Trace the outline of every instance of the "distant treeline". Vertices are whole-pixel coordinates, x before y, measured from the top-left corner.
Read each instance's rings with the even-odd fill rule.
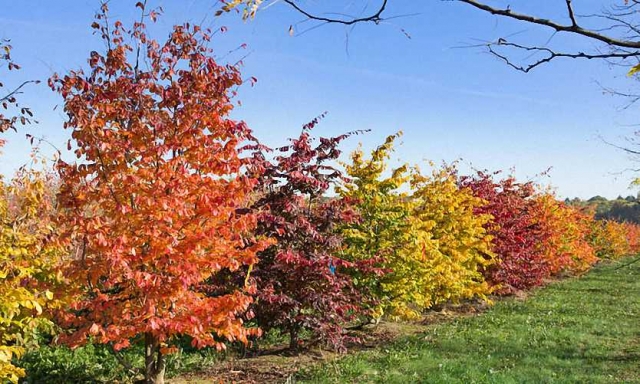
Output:
[[[630,195],[626,197],[618,196],[616,199],[610,200],[601,196],[595,196],[587,200],[583,200],[578,198],[570,199],[566,199],[565,203],[575,206],[586,207],[595,211],[595,219],[605,219],[623,222],[640,223],[640,197]]]

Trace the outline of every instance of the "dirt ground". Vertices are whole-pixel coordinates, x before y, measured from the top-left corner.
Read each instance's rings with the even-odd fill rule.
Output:
[[[285,383],[292,382],[293,375],[302,368],[308,368],[314,365],[330,361],[344,355],[318,348],[311,348],[297,355],[289,355],[277,346],[261,352],[258,356],[245,358],[232,358],[222,362],[215,367],[187,374],[168,380],[169,384],[233,383],[242,384]],[[489,305],[482,303],[465,303],[456,305],[449,305],[427,312],[420,322],[382,322],[375,327],[359,332],[363,343],[350,346],[349,353],[380,347],[402,337],[423,333],[432,325],[448,321],[461,316],[474,316],[484,311]]]

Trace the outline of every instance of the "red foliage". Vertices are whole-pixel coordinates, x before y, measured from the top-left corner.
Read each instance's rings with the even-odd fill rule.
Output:
[[[532,212],[532,197],[535,191],[533,183],[518,183],[512,176],[496,182],[493,178],[497,173],[492,175],[484,172],[478,172],[476,176],[464,176],[460,178],[460,185],[471,189],[476,196],[485,200],[487,204],[476,209],[477,213],[492,215],[494,219],[486,226],[493,238],[493,247],[499,261],[484,271],[485,276],[490,283],[502,286],[501,290],[506,293],[514,289],[524,289],[541,284],[544,278],[549,276],[549,267],[543,250],[539,245],[545,242],[546,234],[535,222]]]
[[[259,253],[259,261],[252,274],[257,284],[257,297],[254,308],[258,325],[265,330],[278,329],[289,334],[291,348],[295,350],[299,345],[299,332],[303,329],[310,330],[315,336],[338,348],[344,347],[343,325],[352,319],[360,311],[361,297],[354,288],[350,275],[344,272],[345,268],[359,268],[356,264],[347,262],[338,257],[342,244],[342,240],[335,227],[343,223],[349,223],[359,220],[350,201],[342,198],[329,198],[324,195],[343,177],[338,170],[327,164],[339,157],[338,144],[352,133],[332,138],[320,138],[318,144],[311,138],[310,132],[317,122],[318,118],[304,127],[299,137],[291,140],[291,145],[277,149],[280,154],[272,161],[263,161],[264,174],[261,180],[262,193],[253,207],[259,212],[257,234],[276,239],[278,243]]]

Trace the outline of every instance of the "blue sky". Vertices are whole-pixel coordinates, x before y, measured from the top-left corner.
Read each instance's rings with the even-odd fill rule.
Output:
[[[560,197],[580,197],[629,195],[638,192],[627,187],[634,174],[622,171],[635,165],[633,159],[603,143],[599,136],[618,142],[633,132],[640,119],[635,107],[621,110],[626,100],[603,94],[600,84],[622,90],[633,89],[636,81],[626,78],[624,68],[611,67],[601,62],[557,61],[527,74],[517,72],[477,48],[457,48],[511,34],[518,38],[544,43],[550,36],[548,31],[494,18],[459,3],[430,0],[421,2],[391,1],[389,15],[420,13],[416,16],[394,19],[392,24],[359,26],[351,31],[339,26],[324,26],[295,37],[289,36],[288,27],[302,18],[280,3],[260,13],[254,21],[243,23],[236,14],[214,19],[215,0],[149,0],[151,4],[164,6],[165,14],[153,29],[154,37],[163,38],[172,24],[188,21],[229,28],[228,32],[215,38],[212,45],[221,59],[234,61],[246,54],[242,76],[259,78],[255,86],[244,85],[237,96],[243,105],[234,111],[234,117],[245,120],[263,142],[275,146],[299,132],[300,126],[325,110],[330,113],[316,131],[323,137],[357,129],[372,129],[371,133],[351,139],[343,148],[348,152],[361,141],[367,150],[376,146],[388,135],[403,129],[404,137],[395,157],[411,163],[421,163],[424,159],[452,161],[461,157],[464,170],[471,166],[481,169],[515,169],[516,175],[525,180],[553,166],[550,178],[543,179],[557,188]],[[98,0],[0,0],[0,37],[12,39],[14,59],[25,69],[1,80],[9,85],[33,78],[45,80],[55,72],[62,73],[85,66],[89,51],[104,48],[89,28]],[[11,135],[0,161],[0,173],[8,174],[28,160],[29,144],[22,138],[26,132],[45,137],[63,149],[69,134],[62,129],[63,117],[59,97],[42,85],[29,87],[21,100],[32,107],[41,123]],[[562,9],[553,7],[561,1],[531,2],[511,0],[511,7],[551,17]],[[111,0],[112,16],[130,22],[135,15],[134,0]],[[591,47],[590,43],[580,44],[580,40],[555,37],[551,42],[561,48]],[[576,6],[596,9],[607,1],[583,1]],[[248,50],[226,54],[245,42]],[[408,40],[399,28],[405,29],[412,37]],[[330,0],[328,5],[346,3]],[[295,26],[300,31],[306,24]]]

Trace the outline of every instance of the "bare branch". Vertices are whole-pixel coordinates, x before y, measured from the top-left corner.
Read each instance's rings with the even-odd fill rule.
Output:
[[[136,376],[142,373],[141,369],[135,367],[125,358],[117,351],[115,349],[112,343],[108,344],[110,351],[116,359],[127,371],[135,376]]]
[[[541,65],[558,58],[591,59],[601,59],[611,63],[634,57],[640,62],[640,25],[634,21],[640,10],[640,0],[629,0],[620,5],[615,4],[598,14],[584,16],[575,12],[573,0],[564,0],[568,22],[564,22],[513,11],[508,5],[506,8],[490,5],[488,0],[441,0],[444,1],[454,1],[469,5],[477,9],[490,14],[552,29],[555,33],[564,33],[584,38],[593,42],[603,43],[607,49],[587,49],[577,52],[570,52],[548,48],[546,44],[536,46],[527,44],[507,42],[505,38],[483,45],[492,54],[516,70],[528,72]],[[330,24],[340,24],[348,26],[354,26],[359,23],[371,22],[378,25],[392,18],[384,16],[392,2],[388,0],[381,0],[373,13],[362,17],[350,16],[334,12],[321,15],[313,13],[301,6],[299,0],[281,0],[297,12],[306,17],[306,21],[319,21],[319,24],[298,34],[303,34],[319,26]],[[503,51],[496,47],[509,48],[529,52],[532,56],[542,53],[543,57],[529,64],[517,64]],[[584,18],[590,18],[600,20],[595,27],[587,27],[581,24]]]
[[[572,6],[571,0],[566,0],[567,10],[568,8],[568,13],[574,27],[578,26],[578,24],[576,20]]]
[[[479,2],[475,0],[456,0],[472,6],[483,11],[496,15],[518,20],[551,28],[559,32],[565,32],[575,34],[605,43],[616,47],[640,49],[640,41],[626,40],[620,39],[605,35],[589,29],[584,28],[575,23],[571,25],[564,25],[549,19],[539,18],[534,16],[513,12],[510,8],[502,9],[496,8]],[[570,1],[568,1],[568,6],[572,16],[574,11],[571,8]],[[572,21],[576,18],[574,15]]]
[[[388,0],[383,0],[380,5],[374,13],[368,16],[355,18],[333,18],[315,15],[303,9],[292,0],[284,0],[284,2],[309,19],[328,23],[348,25],[353,25],[359,23],[372,22],[378,25],[383,19],[382,14],[383,14],[388,4]]]
[[[628,92],[624,92],[618,91],[609,87],[607,87],[596,81],[596,84],[601,88],[603,92],[611,95],[625,98],[627,101],[624,106],[621,107],[620,110],[625,110],[634,105],[640,100],[640,94],[636,93]],[[637,124],[633,125],[637,127]]]
[[[640,151],[636,150],[633,150],[627,147],[624,147],[608,141],[601,136],[600,135],[600,139],[606,144],[615,148],[623,151],[629,154],[637,156],[640,155]]]
[[[533,69],[543,64],[547,63],[556,58],[591,59],[613,59],[611,58],[622,59],[640,56],[640,51],[602,53],[594,54],[590,54],[582,52],[574,53],[557,52],[545,47],[531,47],[509,42],[500,38],[497,42],[486,44],[488,51],[495,56],[502,60],[511,67],[519,71],[527,73]],[[518,65],[513,63],[507,56],[496,51],[495,46],[509,47],[534,53],[545,53],[545,57],[527,65]]]
[[[2,97],[0,97],[0,102],[2,102],[8,100],[14,96],[18,94],[22,94],[21,89],[25,86],[32,83],[34,84],[38,84],[40,82],[36,80],[28,80],[30,81],[25,81],[6,95]]]

